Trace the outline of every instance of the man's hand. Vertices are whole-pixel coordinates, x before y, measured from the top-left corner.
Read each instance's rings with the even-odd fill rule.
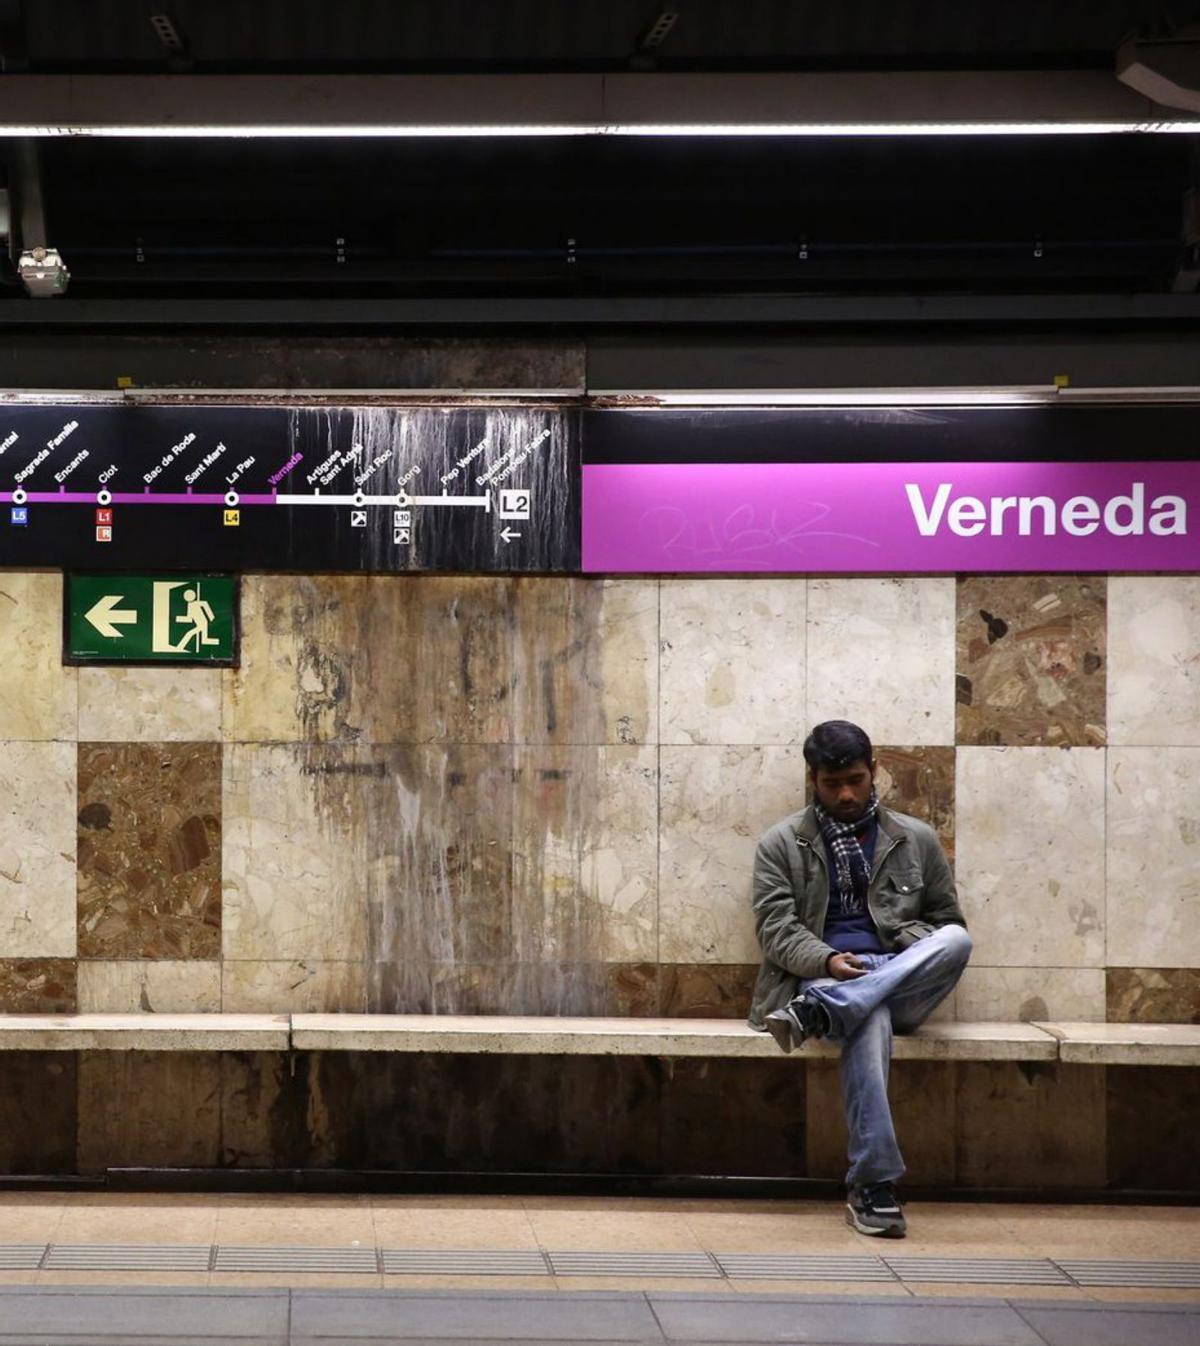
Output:
[[[838,980],[846,980],[853,979],[866,975],[868,970],[861,963],[858,956],[852,953],[836,953],[827,958],[827,974]]]

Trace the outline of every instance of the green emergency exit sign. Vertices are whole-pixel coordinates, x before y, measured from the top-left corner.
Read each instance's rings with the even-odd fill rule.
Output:
[[[237,580],[233,576],[195,575],[134,576],[69,574],[65,581],[64,663],[106,663],[232,665],[237,658]]]

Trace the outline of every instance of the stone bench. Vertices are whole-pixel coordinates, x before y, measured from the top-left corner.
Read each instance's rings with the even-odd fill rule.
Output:
[[[503,1016],[311,1014],[138,1014],[0,1015],[0,1050],[42,1051],[117,1050],[194,1052],[305,1051],[644,1056],[710,1058],[779,1058],[779,1050],[768,1034],[755,1032],[740,1020]],[[894,1040],[894,1059],[933,1061],[1058,1061],[1082,1064],[1200,1066],[1200,1025],[1092,1023],[936,1022]],[[810,1042],[797,1057],[835,1058],[838,1048],[823,1042]]]

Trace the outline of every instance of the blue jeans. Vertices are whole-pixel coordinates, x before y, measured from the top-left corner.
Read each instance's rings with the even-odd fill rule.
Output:
[[[955,986],[969,958],[973,942],[964,928],[953,924],[940,927],[899,954],[861,954],[858,959],[869,969],[867,975],[845,981],[827,977],[801,980],[800,987],[827,1008],[833,1027],[830,1039],[841,1044],[841,1083],[849,1136],[847,1184],[857,1186],[900,1179],[905,1167],[897,1142],[887,1092],[893,1031],[905,1033],[916,1029]]]

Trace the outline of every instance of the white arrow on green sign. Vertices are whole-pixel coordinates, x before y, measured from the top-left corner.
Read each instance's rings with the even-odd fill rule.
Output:
[[[175,663],[209,665],[234,663],[236,650],[237,582],[232,576],[196,575],[129,576],[123,575],[68,575],[66,585],[65,662]]]

